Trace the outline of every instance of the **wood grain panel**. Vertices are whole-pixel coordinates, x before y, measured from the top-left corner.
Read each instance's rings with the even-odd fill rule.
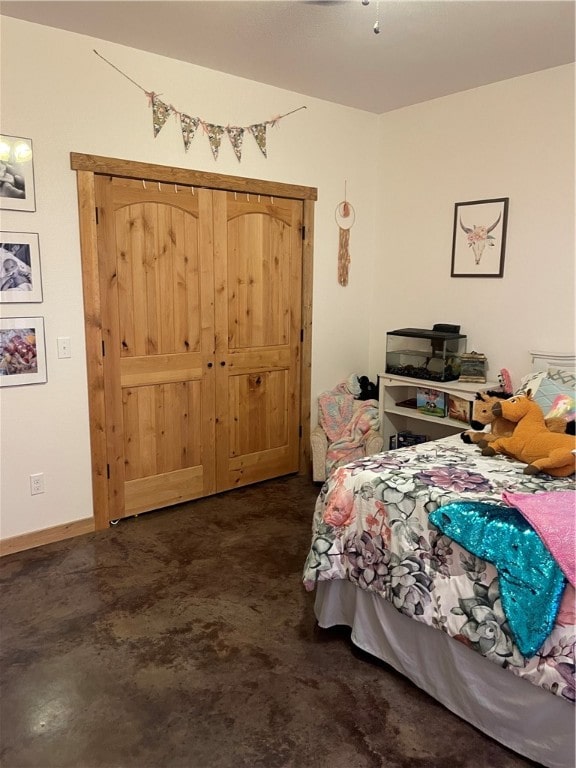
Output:
[[[174,273],[175,283],[174,290],[176,351],[199,352],[203,349],[202,340],[202,311],[204,300],[201,301],[201,292],[205,289],[200,269],[200,255],[198,251],[200,231],[199,224],[196,218],[191,216],[186,216],[183,221],[182,244],[177,240],[177,249]],[[209,350],[213,352],[213,340],[210,338]],[[213,307],[211,297],[208,301],[208,308]],[[210,329],[214,323],[210,313]],[[213,256],[210,248],[209,255]]]
[[[157,206],[156,212],[158,219],[158,250],[155,256],[155,282],[157,298],[158,332],[158,353],[173,353],[177,351],[175,335],[175,298],[174,294],[175,270],[175,246],[178,241],[182,242],[184,234],[183,219],[183,212],[171,208],[165,205]]]
[[[158,384],[184,380],[188,380],[201,377],[203,373],[202,355],[195,353],[180,353],[172,355],[160,355],[124,358],[120,361],[120,368],[121,382],[123,386],[132,386]]]
[[[157,411],[158,415],[156,425],[157,442],[156,451],[157,460],[156,465],[156,470],[158,474],[169,472],[189,466],[185,459],[185,437],[182,433],[181,424],[188,421],[188,408],[187,385],[184,381],[175,384],[165,385],[157,388]]]
[[[193,467],[173,472],[127,482],[125,490],[125,504],[124,517],[175,504],[204,495],[203,490],[203,473],[201,467]]]
[[[286,346],[278,348],[268,348],[237,351],[230,355],[228,366],[230,371],[236,374],[251,371],[255,371],[259,372],[274,369],[286,369],[290,367],[291,361],[291,350]]]
[[[267,387],[269,395],[267,402],[267,442],[270,448],[275,448],[287,445],[289,441],[288,436],[289,414],[289,377],[287,371],[272,371],[267,374]]]
[[[90,517],[51,527],[28,533],[6,538],[0,540],[0,556],[4,556],[10,554],[41,546],[92,532],[95,530],[95,521],[93,517]]]
[[[138,387],[131,391],[136,395],[138,406],[138,421],[136,427],[138,431],[140,448],[138,469],[136,476],[141,478],[157,474],[156,453],[157,434],[156,429],[156,411],[155,404],[157,387]]]
[[[276,217],[269,218],[261,214],[252,213],[248,215],[238,216],[228,223],[228,261],[227,268],[229,294],[228,309],[228,330],[229,350],[286,344],[289,336],[290,302],[291,291],[290,280],[290,254],[287,250],[290,246],[289,227]]]
[[[130,347],[124,337],[124,329],[120,325],[120,333],[122,340],[120,355],[125,356],[143,355],[147,354],[148,348],[146,341],[148,333],[147,300],[145,263],[147,242],[145,234],[145,206],[135,205],[123,208],[116,212],[116,231],[126,244],[125,248],[128,274],[126,273],[127,284],[122,294],[122,300],[131,304],[133,341]],[[124,235],[120,233],[124,227]],[[118,286],[121,291],[123,286]]]
[[[124,507],[124,485],[125,477],[123,419],[123,407],[119,368],[122,340],[118,319],[120,315],[118,284],[118,264],[116,244],[116,218],[109,180],[98,176],[95,182],[96,201],[98,212],[97,239],[102,320],[102,338],[106,408],[107,463],[108,489],[108,510],[109,520],[116,519],[122,515]]]
[[[122,392],[123,416],[123,450],[125,473],[125,480],[131,480],[141,476],[140,457],[141,453],[139,423],[137,389],[125,388]]]
[[[102,315],[97,240],[96,207],[94,176],[90,171],[78,171],[77,176],[77,186],[79,209],[80,243],[82,255],[82,276],[85,322],[85,332],[88,378],[88,396],[90,428],[90,444],[92,479],[93,522],[96,529],[101,530],[107,527],[109,518],[107,460],[106,411],[103,358],[102,353]]]
[[[121,355],[135,354],[135,327],[133,298],[134,290],[132,270],[132,253],[138,250],[137,235],[142,232],[141,227],[133,231],[130,224],[131,220],[130,208],[126,207],[115,213],[116,255],[116,282],[118,297],[119,329],[121,342]]]
[[[202,437],[201,382],[195,381],[148,386],[130,387],[123,390],[124,413],[123,417],[125,442],[124,449],[126,476],[128,480],[160,474],[200,464],[202,460]]]
[[[214,457],[213,440],[214,430],[213,417],[207,420],[202,408],[213,414],[213,404],[207,403],[202,391],[205,385],[199,380],[190,383],[185,387],[183,406],[185,410],[180,420],[180,426],[182,437],[182,467],[201,465],[205,466],[205,477],[213,476],[214,468]],[[208,421],[208,431],[203,430]]]
[[[154,181],[161,184],[161,189],[173,187],[173,184],[208,188],[216,190],[228,190],[255,196],[259,194],[282,198],[291,198],[299,200],[317,200],[317,188],[249,178],[232,176],[132,161],[89,154],[72,152],[70,156],[71,169],[79,171],[89,171],[106,176],[122,177],[136,180],[140,186],[143,180]]]
[[[157,281],[157,261],[159,249],[159,235],[158,208],[156,203],[147,203],[142,206],[143,213],[142,217],[144,232],[144,248],[138,265],[141,270],[145,287],[145,298],[143,324],[141,331],[143,337],[143,343],[145,354],[153,355],[164,352],[160,346],[160,320],[158,307],[159,301],[159,293]]]
[[[300,372],[301,377],[300,396],[300,420],[303,438],[300,442],[300,473],[312,476],[311,446],[309,437],[311,432],[311,380],[312,346],[313,272],[314,217],[315,213],[314,203],[308,200],[303,203],[304,213],[304,228],[302,282],[302,316],[301,320],[302,334]]]

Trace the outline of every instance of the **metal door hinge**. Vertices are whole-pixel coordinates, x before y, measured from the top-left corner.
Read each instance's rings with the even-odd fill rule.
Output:
[[[102,357],[106,357],[105,342],[103,339],[102,342]]]
[[[95,215],[96,223],[98,226],[99,222],[99,211],[98,207],[95,207]]]
[[[303,433],[302,427],[303,426],[299,425],[299,436],[301,439],[302,435],[302,431]]]
[[[306,239],[306,227],[303,225],[301,228],[302,241]]]
[[[110,479],[110,466],[111,465],[107,464],[107,479]]]

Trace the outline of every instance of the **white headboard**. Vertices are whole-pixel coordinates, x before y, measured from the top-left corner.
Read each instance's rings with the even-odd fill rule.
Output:
[[[532,365],[532,370],[535,371],[546,370],[549,365],[571,370],[576,368],[576,354],[558,354],[543,352],[531,351]]]

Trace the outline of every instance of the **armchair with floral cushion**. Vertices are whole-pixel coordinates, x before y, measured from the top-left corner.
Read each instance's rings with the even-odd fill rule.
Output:
[[[379,414],[377,399],[362,399],[362,393],[366,391],[366,377],[352,375],[333,390],[322,393],[318,399],[319,424],[311,431],[311,443],[313,478],[314,482],[323,482],[335,468],[366,456],[381,452],[383,448],[383,439],[379,431]],[[368,390],[371,395],[373,390]]]

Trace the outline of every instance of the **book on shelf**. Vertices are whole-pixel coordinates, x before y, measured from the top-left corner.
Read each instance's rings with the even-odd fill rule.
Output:
[[[415,397],[411,398],[394,403],[398,407],[399,407],[415,409],[417,408],[417,401]]]
[[[422,388],[418,387],[416,390],[417,410],[422,413],[431,416],[442,418],[446,417],[446,393],[436,389],[430,388]]]
[[[469,425],[470,423],[472,412],[472,407],[473,403],[470,401],[455,395],[448,395],[448,414],[449,418],[462,422],[464,424]]]

